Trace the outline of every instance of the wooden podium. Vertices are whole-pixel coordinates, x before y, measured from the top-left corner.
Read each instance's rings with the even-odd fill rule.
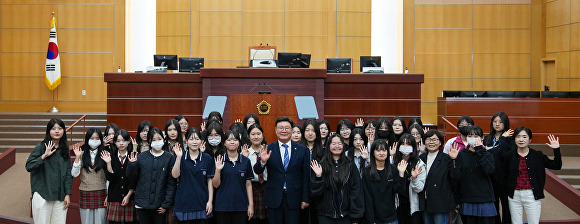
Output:
[[[297,111],[294,102],[294,98],[295,94],[232,94],[230,97],[230,120],[234,121],[237,119],[243,120],[246,115],[250,113],[256,114],[265,133],[265,138],[267,142],[274,142],[277,138],[275,132],[275,120],[281,116],[286,116],[290,118],[294,121],[298,121]],[[264,105],[261,109],[262,113],[266,108],[269,104],[269,111],[265,114],[261,114],[258,107],[261,103]]]

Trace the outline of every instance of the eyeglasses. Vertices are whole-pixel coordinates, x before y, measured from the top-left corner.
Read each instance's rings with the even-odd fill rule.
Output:
[[[288,131],[292,129],[291,127],[278,127],[277,130],[282,131]]]
[[[428,138],[424,141],[427,142],[433,142],[434,143],[439,142],[439,139],[437,138]]]

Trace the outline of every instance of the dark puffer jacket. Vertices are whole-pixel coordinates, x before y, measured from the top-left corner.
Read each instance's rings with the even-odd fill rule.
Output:
[[[135,188],[135,204],[144,209],[157,209],[160,207],[167,209],[172,205],[175,194],[176,184],[176,179],[171,176],[171,170],[175,162],[175,157],[171,154],[165,151],[161,156],[155,157],[148,151],[138,155],[136,162],[129,162],[127,169],[127,177],[133,180],[137,179],[137,183]]]

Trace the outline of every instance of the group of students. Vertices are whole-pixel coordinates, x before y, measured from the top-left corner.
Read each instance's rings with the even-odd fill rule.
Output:
[[[464,223],[521,223],[524,207],[529,223],[539,223],[546,168],[560,170],[562,163],[558,138],[550,135],[546,144],[555,151],[553,161],[541,152],[530,148],[532,133],[529,128],[519,127],[514,131],[510,129],[508,116],[501,111],[492,116],[489,134],[484,136],[482,129],[467,115],[458,120],[459,134],[445,143],[441,132],[424,128],[420,119],[412,118],[407,126],[402,118],[351,121],[343,118],[332,133],[328,121],[306,120],[300,128],[288,117],[277,118],[275,125],[277,141],[267,144],[258,117],[253,114],[233,123],[224,134],[222,116],[217,112],[212,112],[200,128],[189,128],[188,118],[181,115],[167,121],[163,132],[146,120],[139,124],[136,139],[114,124],[108,124],[103,133],[95,127],[87,131],[82,146],[72,145],[75,161],[71,161],[64,123],[55,117],[47,125],[45,140],[36,146],[26,162],[26,169],[30,172],[34,223],[65,223],[71,192],[73,177],[80,177],[80,213],[82,223],[320,223],[404,223],[447,224],[451,215],[458,214]]]

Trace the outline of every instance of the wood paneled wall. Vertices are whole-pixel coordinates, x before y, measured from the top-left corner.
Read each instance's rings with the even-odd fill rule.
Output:
[[[0,111],[46,111],[52,106],[52,92],[46,86],[44,80],[45,74],[44,69],[50,29],[51,12],[55,12],[57,23],[57,32],[61,65],[62,83],[56,90],[56,106],[62,111],[106,111],[106,84],[103,80],[104,73],[115,71],[120,66],[124,71],[125,57],[125,41],[124,37],[125,21],[125,0],[0,0]],[[86,96],[81,95],[82,90],[86,90]]]
[[[542,25],[532,18],[535,11],[531,0],[514,0],[508,1],[486,0],[470,1],[458,0],[405,0],[404,5],[404,66],[409,68],[410,72],[425,73],[425,81],[422,87],[422,118],[424,123],[437,123],[437,97],[441,96],[443,90],[530,90],[532,80],[539,69],[540,47],[534,45],[539,37],[534,37],[531,32]]]
[[[161,1],[157,0],[157,54],[176,54],[180,57],[205,57],[205,67],[214,67],[232,68],[238,66],[248,66],[248,47],[266,44],[277,46],[278,52],[298,52],[311,54],[311,68],[326,68],[325,58],[344,57],[353,59],[353,72],[359,72],[359,55],[370,55],[371,49],[371,0],[331,0],[327,1],[295,0],[168,0]]]
[[[546,35],[546,58],[551,58],[555,59],[556,67],[556,85],[551,87],[552,90],[565,91],[580,91],[580,1],[574,0],[544,0],[546,11],[545,17]]]

